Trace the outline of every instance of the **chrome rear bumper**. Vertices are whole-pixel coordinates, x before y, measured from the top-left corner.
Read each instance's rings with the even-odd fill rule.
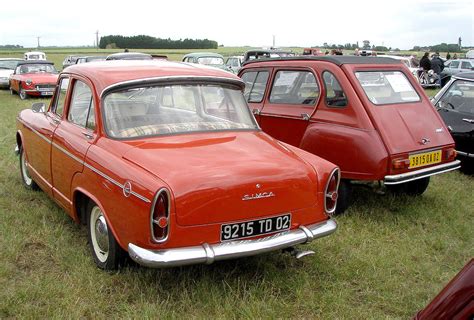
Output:
[[[456,160],[451,162],[431,167],[421,169],[401,174],[395,175],[389,175],[384,177],[384,184],[388,185],[392,185],[399,184],[419,179],[431,176],[438,174],[447,172],[461,168],[460,167],[460,160]]]
[[[281,249],[308,242],[328,235],[332,233],[337,229],[337,225],[334,220],[330,219],[324,222],[305,226],[301,226],[297,229],[287,231],[262,238],[251,240],[245,240],[224,242],[210,245],[206,243],[199,246],[177,248],[160,250],[150,250],[139,247],[131,243],[128,246],[128,251],[131,258],[141,265],[154,268],[172,267],[204,263],[210,264],[216,261],[250,256]]]

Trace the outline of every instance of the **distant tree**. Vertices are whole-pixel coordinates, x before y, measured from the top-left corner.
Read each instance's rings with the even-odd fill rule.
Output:
[[[377,51],[389,51],[389,48],[388,48],[384,46],[374,46],[374,50]]]
[[[166,39],[157,38],[145,35],[141,35],[126,37],[119,35],[109,35],[101,38],[99,44],[99,48],[105,48],[109,45],[114,43],[117,48],[144,49],[217,49],[218,45],[216,41],[205,39],[187,39],[171,40],[170,38]]]
[[[329,46],[327,42],[324,42],[323,47],[325,48],[329,48]]]
[[[370,41],[368,40],[364,40],[363,43],[363,47],[361,48],[367,50],[371,48],[370,43]]]

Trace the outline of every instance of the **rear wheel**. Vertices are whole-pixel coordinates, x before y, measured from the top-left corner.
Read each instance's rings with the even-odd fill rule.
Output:
[[[348,206],[349,208],[352,191],[352,186],[349,180],[341,180],[338,191],[338,196],[335,214],[340,214],[344,213]]]
[[[27,160],[25,152],[22,146],[20,148],[20,170],[22,181],[25,187],[32,190],[38,190],[39,188],[38,186],[31,177],[29,172],[28,165],[28,160]]]
[[[387,189],[394,193],[406,194],[409,195],[414,196],[418,196],[424,193],[426,190],[428,186],[430,181],[430,177],[426,177],[424,178],[423,178],[408,182],[396,185],[391,185],[387,186]]]
[[[125,256],[124,252],[119,245],[109,227],[102,211],[92,200],[87,207],[87,223],[89,244],[94,261],[99,268],[106,270],[114,270],[118,268]]]

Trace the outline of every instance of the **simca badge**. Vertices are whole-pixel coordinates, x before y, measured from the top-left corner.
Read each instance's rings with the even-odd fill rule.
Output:
[[[129,197],[132,191],[132,187],[130,181],[126,181],[123,187],[123,194],[125,197]]]

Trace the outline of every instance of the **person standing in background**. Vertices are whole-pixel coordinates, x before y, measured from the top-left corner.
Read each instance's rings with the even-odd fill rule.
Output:
[[[446,59],[446,60],[450,60],[451,58],[451,56],[449,52],[447,52]]]

